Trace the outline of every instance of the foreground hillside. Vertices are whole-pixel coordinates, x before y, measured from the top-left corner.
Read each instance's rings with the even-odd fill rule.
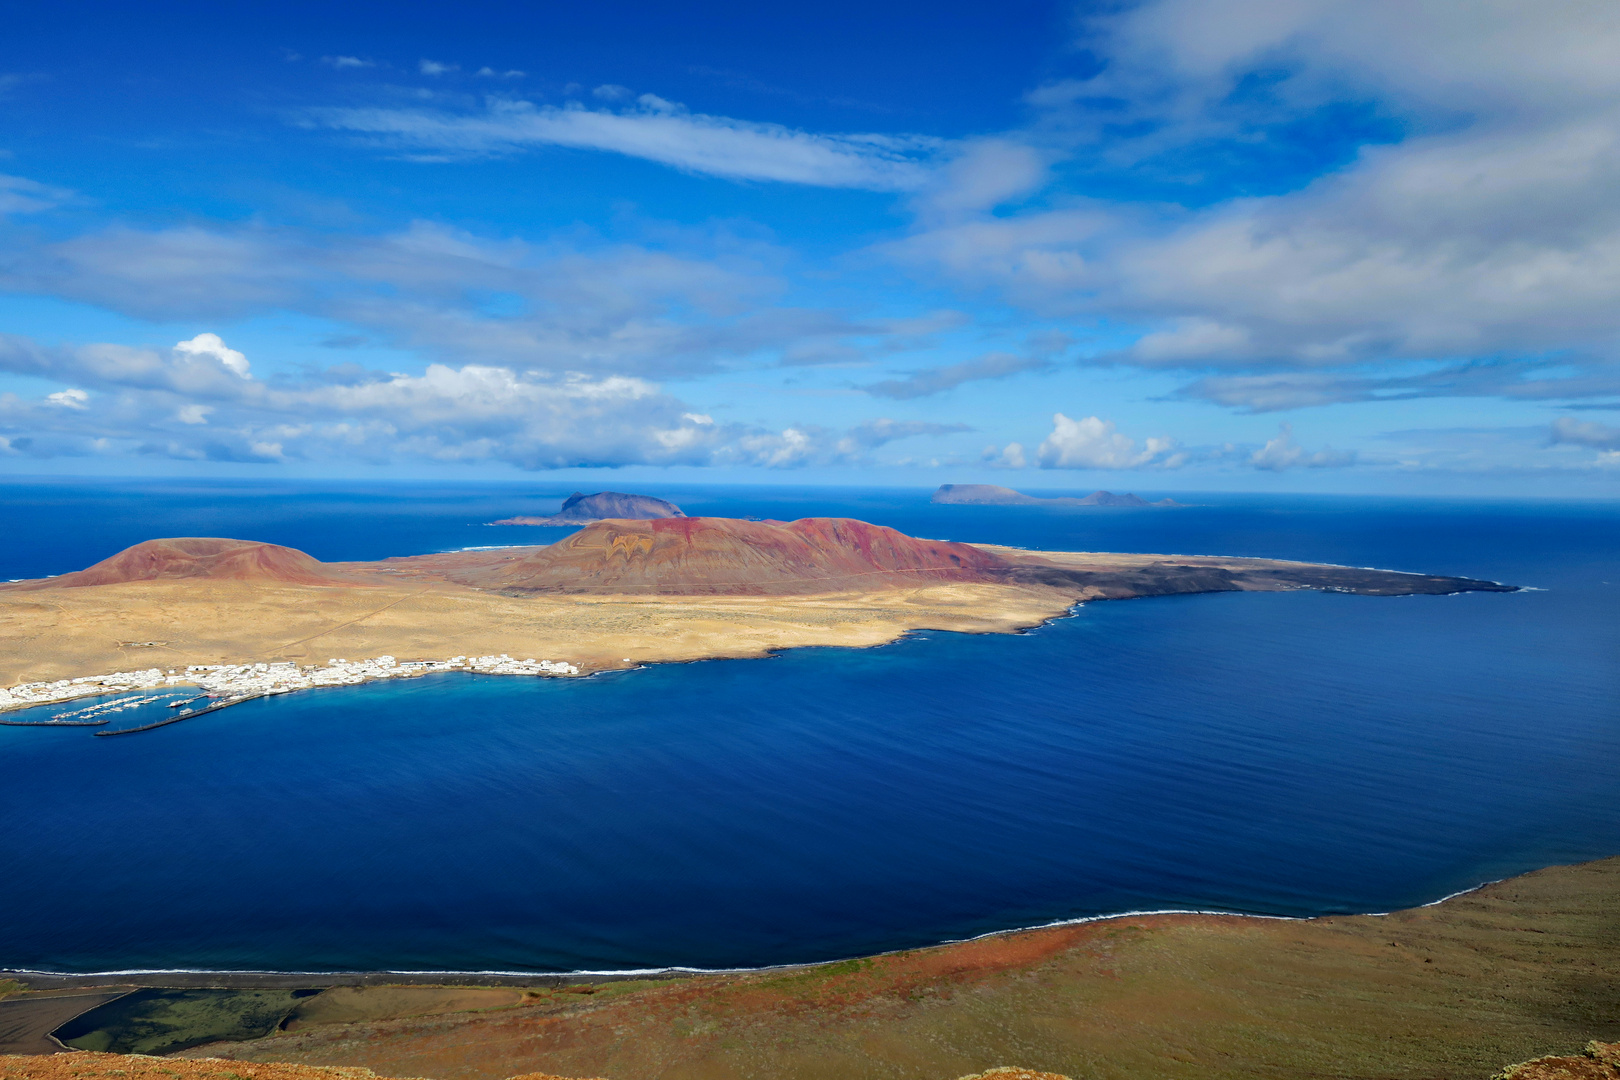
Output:
[[[125,1055],[79,1052],[43,1057],[0,1057],[0,1080],[373,1080],[378,1075],[368,1069],[349,1067],[317,1067],[280,1063],[268,1063],[245,1067],[234,1061],[210,1059],[191,1061]],[[959,1080],[1067,1080],[1071,1078],[1014,1067],[998,1067]],[[509,1080],[575,1080],[533,1072]]]
[[[489,1080],[535,1072],[584,1077],[685,1080],[938,1080],[1009,1062],[1085,1080],[1308,1080],[1484,1080],[1510,1062],[1577,1052],[1587,1041],[1620,1039],[1620,858],[1532,873],[1427,907],[1385,916],[1352,916],[1296,921],[1181,915],[1131,917],[996,936],[959,944],[809,968],[664,981],[530,987],[517,1003],[470,1012],[431,1007],[403,1007],[404,992],[383,987],[345,988],[332,1005],[301,1007],[290,1030],[254,1041],[195,1045],[185,1056],[366,1067],[388,1076]]]

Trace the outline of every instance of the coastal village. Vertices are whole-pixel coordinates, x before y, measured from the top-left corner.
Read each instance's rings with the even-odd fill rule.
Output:
[[[581,670],[574,664],[544,659],[519,659],[504,654],[434,660],[402,661],[387,655],[361,660],[332,658],[324,666],[280,662],[231,665],[188,665],[184,670],[153,668],[0,688],[0,712],[66,702],[85,697],[193,687],[203,692],[196,698],[175,702],[176,706],[195,703],[200,707],[173,717],[181,720],[198,712],[261,697],[323,687],[355,685],[376,680],[416,677],[434,673],[457,671],[481,674],[531,676],[575,676]],[[125,698],[36,722],[39,726],[96,723],[105,712],[151,703],[155,697]]]

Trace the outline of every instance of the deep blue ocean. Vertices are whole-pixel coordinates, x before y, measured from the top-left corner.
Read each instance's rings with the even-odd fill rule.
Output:
[[[0,728],[0,968],[82,971],[156,969],[549,971],[751,966],[852,956],[1076,917],[1143,909],[1204,909],[1288,916],[1398,909],[1540,866],[1620,852],[1620,503],[1181,495],[1188,509],[1135,511],[930,506],[925,490],[647,488],[695,513],[766,516],[853,515],[922,536],[1046,548],[1272,556],[1487,578],[1535,587],[1535,592],[1384,599],[1320,593],[1231,594],[1095,603],[1025,635],[918,634],[879,649],[799,649],[769,659],[668,665],[572,681],[450,675],[265,699],[137,736],[96,740],[84,729]],[[24,483],[0,483],[0,579],[66,572],[154,535],[219,535],[288,543],[327,561],[557,539],[567,531],[483,526],[495,517],[552,511],[566,488],[514,486]]]

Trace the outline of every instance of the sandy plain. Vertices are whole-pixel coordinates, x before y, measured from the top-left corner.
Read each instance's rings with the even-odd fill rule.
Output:
[[[763,655],[773,650],[806,645],[880,645],[916,628],[1007,633],[1066,612],[1074,597],[1058,589],[973,583],[781,597],[508,596],[443,582],[383,580],[381,584],[346,587],[234,581],[164,580],[0,594],[0,686],[154,667],[184,671],[186,665],[286,661],[309,664],[390,654],[404,660],[498,653],[571,662],[585,673],[646,663]]]

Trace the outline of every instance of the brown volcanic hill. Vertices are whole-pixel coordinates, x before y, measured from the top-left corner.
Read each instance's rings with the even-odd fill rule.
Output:
[[[947,581],[999,581],[1011,563],[997,555],[968,544],[917,539],[889,528],[847,518],[808,518],[790,522],[695,517],[643,521],[611,520],[595,523],[553,545],[500,565],[449,573],[450,579],[476,587],[543,591],[610,591],[624,593],[768,594],[912,586]]]
[[[0,586],[12,590],[82,587],[152,580],[198,579],[278,582],[305,585],[355,585],[303,551],[268,543],[220,538],[168,538],[143,541],[87,568],[55,577]]]

